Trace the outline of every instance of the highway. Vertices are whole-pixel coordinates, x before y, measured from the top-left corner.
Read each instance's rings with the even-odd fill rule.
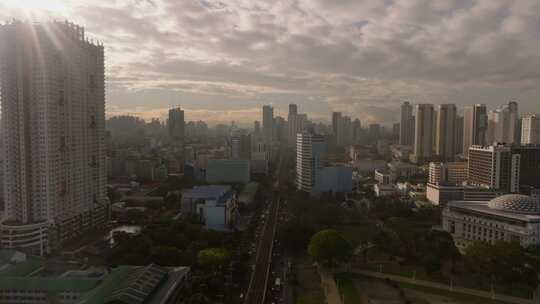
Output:
[[[279,192],[278,192],[281,176],[281,169],[283,165],[283,160],[280,156],[279,164],[276,171],[276,180],[269,204],[270,203],[268,215],[265,221],[261,235],[257,247],[255,263],[244,304],[261,304],[265,303],[267,294],[270,269],[275,236],[278,219],[280,201]]]
[[[271,265],[272,253],[276,228],[276,224],[278,219],[279,203],[279,197],[276,197],[271,201],[268,216],[265,222],[261,237],[257,246],[257,253],[255,261],[255,265],[246,297],[245,304],[260,304],[265,303],[270,266]]]

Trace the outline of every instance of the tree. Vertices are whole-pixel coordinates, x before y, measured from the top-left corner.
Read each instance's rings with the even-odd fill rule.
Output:
[[[318,232],[312,237],[308,247],[308,254],[314,259],[319,262],[325,262],[328,266],[332,267],[335,262],[343,262],[348,260],[351,256],[353,252],[353,249],[349,242],[342,237],[336,230],[331,229],[327,229]]]
[[[532,268],[530,260],[525,251],[518,242],[506,242],[500,241],[493,244],[482,242],[476,242],[470,245],[466,251],[466,264],[470,270],[497,282],[510,285],[515,284],[525,284],[532,287],[537,285],[538,280],[535,269]]]
[[[208,297],[201,293],[194,293],[189,299],[188,303],[191,304],[210,304],[210,301]]]
[[[229,263],[230,259],[230,253],[227,249],[223,248],[208,248],[199,251],[197,255],[197,263],[204,268],[212,270],[215,273],[220,270],[224,268]]]

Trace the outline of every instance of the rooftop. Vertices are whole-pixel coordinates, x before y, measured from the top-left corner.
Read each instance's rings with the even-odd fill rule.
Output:
[[[452,201],[448,203],[448,208],[462,210],[470,212],[493,216],[505,219],[514,220],[525,222],[540,222],[540,214],[528,214],[511,212],[494,209],[489,207],[489,202],[485,201]]]

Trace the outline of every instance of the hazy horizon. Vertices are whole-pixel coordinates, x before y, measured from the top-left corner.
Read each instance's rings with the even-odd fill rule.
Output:
[[[457,0],[435,1],[412,0],[400,1],[307,0],[251,1],[215,1],[209,0],[187,1],[70,1],[40,0],[28,1],[0,0],[0,21],[27,17],[30,8],[39,19],[49,18],[66,19],[85,27],[87,36],[102,41],[105,46],[107,82],[107,116],[129,114],[148,119],[153,117],[164,118],[170,106],[179,105],[186,110],[186,120],[205,120],[212,124],[236,121],[245,125],[261,119],[261,105],[268,104],[274,105],[276,115],[286,117],[288,103],[297,103],[301,113],[306,113],[316,121],[329,121],[331,111],[341,111],[366,123],[376,122],[387,125],[398,120],[399,104],[406,99],[414,103],[455,103],[459,106],[484,102],[490,109],[513,100],[519,101],[520,112],[540,112],[540,2],[534,0],[520,1],[471,1]]]

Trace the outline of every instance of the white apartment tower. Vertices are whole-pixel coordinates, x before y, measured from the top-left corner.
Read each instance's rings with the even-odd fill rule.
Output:
[[[324,137],[305,130],[304,132],[297,134],[296,155],[296,179],[297,189],[310,193],[315,183],[315,179],[317,172],[322,166],[322,158],[324,157],[325,147]]]
[[[523,145],[532,144],[540,144],[540,115],[536,114],[524,114],[522,120],[521,138],[521,142]]]
[[[2,247],[16,249],[35,254],[43,255],[59,248],[64,241],[72,239],[106,221],[108,206],[106,190],[105,133],[104,50],[102,45],[91,42],[86,38],[82,27],[66,22],[29,23],[15,21],[0,26],[0,95],[2,111],[2,129],[5,215],[0,226]]]

